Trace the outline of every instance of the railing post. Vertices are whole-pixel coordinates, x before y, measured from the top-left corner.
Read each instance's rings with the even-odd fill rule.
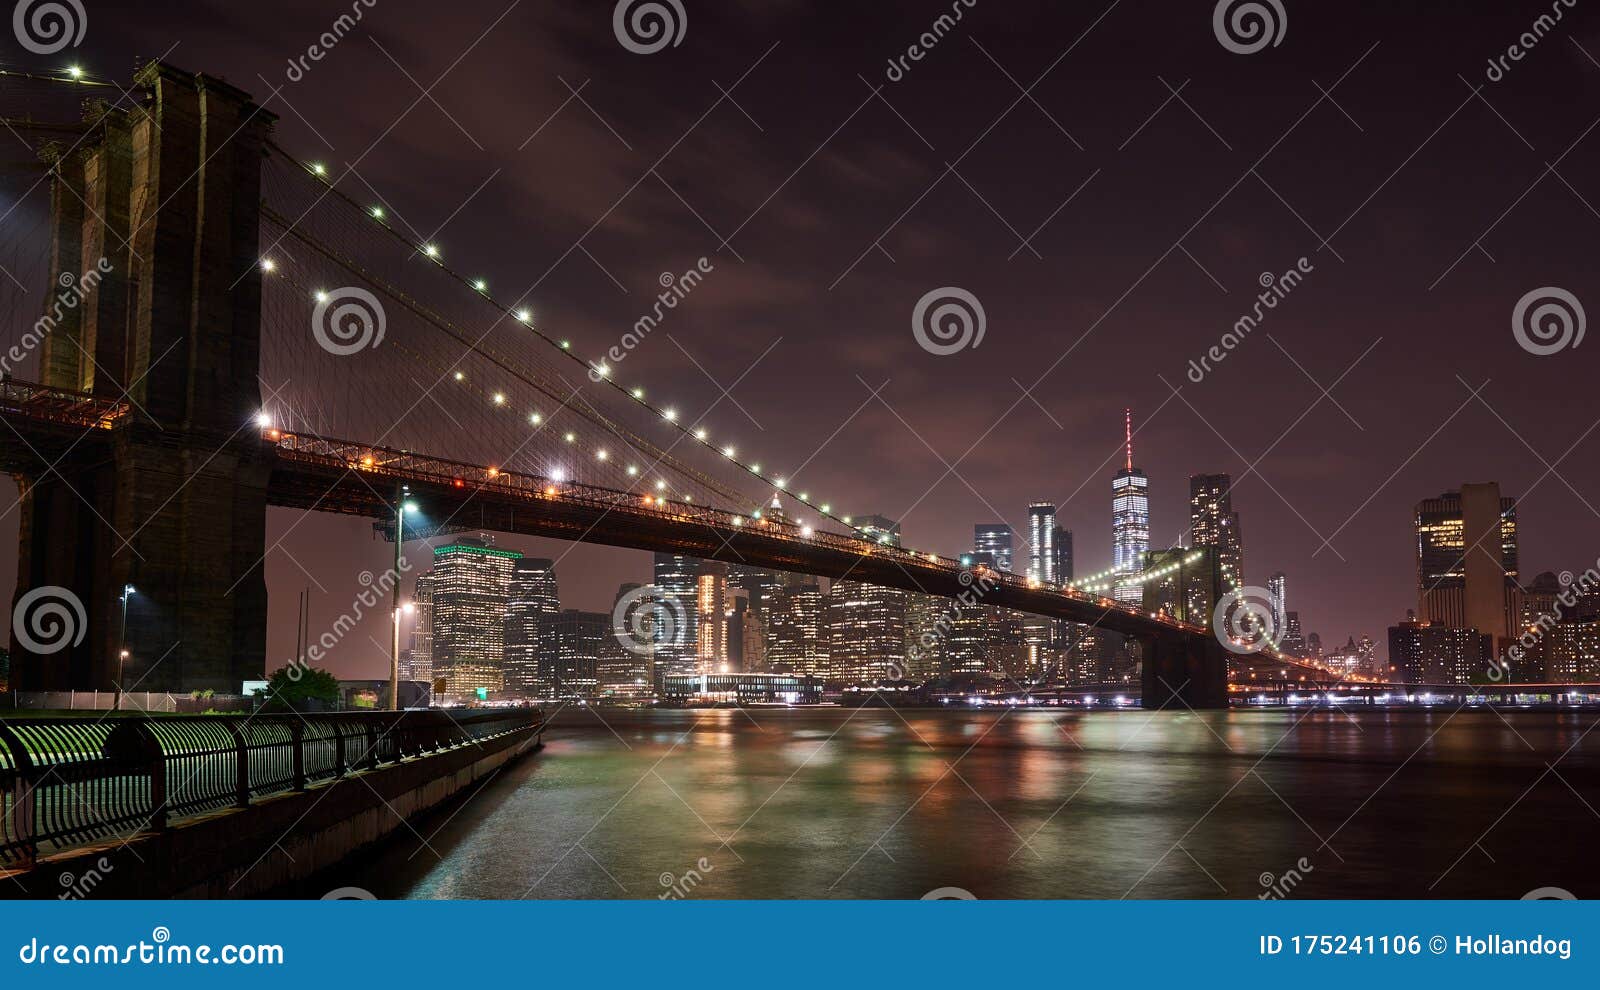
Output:
[[[35,835],[35,810],[34,787],[35,768],[26,748],[16,736],[0,720],[0,744],[10,752],[15,772],[7,830],[20,845],[20,864],[26,867],[33,867],[37,855],[37,843]]]
[[[250,805],[249,756],[243,734],[234,725],[224,722],[225,726],[235,742],[236,761],[235,805],[242,808]]]
[[[333,721],[335,742],[335,756],[334,761],[336,778],[344,776],[348,769],[345,736],[340,723]]]
[[[378,735],[375,721],[371,719],[366,719],[364,726],[367,748],[365,759],[361,761],[364,769],[374,769],[378,766],[377,745]]]
[[[142,717],[137,720],[140,733],[145,742],[150,779],[151,815],[148,821],[148,827],[153,830],[164,830],[168,823],[167,796],[167,769],[165,755],[156,737],[149,727],[148,719]]]
[[[298,791],[305,791],[307,787],[305,768],[305,732],[306,724],[304,720],[300,719],[291,724],[292,738],[292,770],[293,790]]]

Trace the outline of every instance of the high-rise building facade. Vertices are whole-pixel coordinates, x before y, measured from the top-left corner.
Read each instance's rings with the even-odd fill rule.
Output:
[[[508,612],[506,616],[504,680],[507,693],[524,698],[552,698],[553,657],[541,654],[541,625],[560,610],[559,595],[553,560],[545,558],[522,558],[514,562],[510,579]]]
[[[829,662],[829,679],[858,684],[871,684],[891,679],[891,668],[902,667],[906,625],[906,593],[900,590],[848,580],[833,582],[828,598],[826,616]]]
[[[1269,603],[1272,616],[1272,629],[1281,641],[1285,631],[1287,618],[1286,599],[1286,575],[1282,572],[1276,572],[1268,580],[1267,588],[1269,595]]]
[[[1225,593],[1245,586],[1243,571],[1243,544],[1239,518],[1231,503],[1231,477],[1226,474],[1198,474],[1190,476],[1190,543],[1196,547],[1212,547],[1216,549],[1218,562],[1223,578]]]
[[[1142,569],[1145,555],[1149,549],[1149,501],[1148,480],[1143,471],[1134,466],[1130,409],[1125,414],[1125,466],[1116,473],[1112,483],[1113,505],[1113,521],[1112,562],[1114,570],[1120,574],[1134,574]],[[1142,588],[1136,583],[1120,583],[1114,588],[1113,595],[1120,602],[1137,605],[1143,598]]]
[[[433,679],[433,573],[429,571],[418,576],[415,582],[413,596],[413,624],[407,669],[401,672],[403,678],[431,683]]]
[[[783,586],[774,595],[767,619],[767,666],[771,672],[803,674],[826,677],[829,669],[828,646],[823,625],[826,602],[818,583],[800,583]]]
[[[1454,628],[1427,622],[1404,622],[1389,629],[1390,676],[1403,683],[1467,683],[1475,673],[1486,672],[1494,661],[1492,637],[1472,629]]]
[[[1059,582],[1056,569],[1057,562],[1056,537],[1058,529],[1056,525],[1056,505],[1048,502],[1035,502],[1030,504],[1028,511],[1029,525],[1029,564],[1027,576],[1048,585],[1053,585]]]
[[[616,620],[620,610],[626,610],[626,600],[635,597],[642,585],[630,582],[621,584],[616,593],[606,635],[602,638],[597,651],[596,677],[599,695],[614,698],[636,698],[649,694],[653,683],[650,654],[639,650],[637,641],[626,633],[618,635]]]
[[[1470,628],[1493,637],[1497,649],[1521,627],[1521,590],[1518,580],[1518,548],[1515,498],[1501,496],[1497,483],[1463,484],[1460,490],[1422,501],[1415,508],[1419,602],[1418,613],[1421,621],[1453,628]]]
[[[1054,571],[1056,584],[1069,585],[1074,579],[1075,575],[1073,536],[1072,530],[1057,526],[1054,531],[1053,540],[1055,555]]]
[[[696,576],[694,605],[696,637],[695,672],[703,674],[729,672],[727,602],[727,565],[716,561],[700,561]]]
[[[560,699],[585,699],[595,697],[599,691],[599,659],[603,645],[611,635],[611,617],[604,613],[565,609],[544,621],[552,633],[551,639],[555,654],[553,697]]]
[[[515,563],[523,556],[518,552],[495,548],[487,538],[462,537],[453,543],[434,548],[433,628],[434,678],[445,678],[445,695],[465,697],[481,692],[502,692],[504,685],[505,633],[511,578]]]
[[[654,657],[657,677],[668,674],[693,674],[697,672],[698,640],[696,625],[699,566],[698,559],[679,554],[655,553],[653,568],[653,582],[657,590],[658,629],[671,630],[671,635],[654,644]]]
[[[1012,568],[1014,548],[1011,528],[1005,523],[975,524],[973,547],[975,553],[988,555],[995,567],[1009,572]]]

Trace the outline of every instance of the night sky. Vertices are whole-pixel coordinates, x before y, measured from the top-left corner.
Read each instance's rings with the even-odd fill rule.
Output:
[[[1583,1],[1495,82],[1486,73],[1551,2],[1282,2],[1287,18],[1279,45],[1239,55],[1218,42],[1210,0],[977,1],[927,55],[891,82],[888,67],[953,6],[944,1],[853,3],[686,0],[682,43],[645,56],[618,43],[610,2],[375,2],[352,32],[292,82],[288,68],[349,6],[333,2],[89,4],[83,47],[50,60],[8,50],[12,65],[82,64],[124,82],[142,58],[221,76],[268,102],[283,147],[358,172],[339,186],[360,200],[375,191],[464,266],[529,297],[580,353],[601,353],[649,309],[661,276],[707,259],[715,271],[628,360],[630,375],[702,408],[720,400],[708,421],[770,464],[807,464],[803,484],[846,512],[900,518],[908,545],[952,554],[970,548],[973,523],[1003,519],[1025,533],[1028,501],[1054,500],[1075,538],[1079,574],[1110,563],[1110,479],[1120,463],[1123,407],[1134,409],[1136,461],[1151,478],[1153,545],[1183,538],[1190,473],[1232,473],[1250,585],[1286,571],[1290,606],[1330,646],[1383,631],[1416,603],[1412,506],[1467,481],[1496,481],[1519,499],[1523,572],[1588,568],[1600,553],[1600,415],[1593,381],[1600,341],[1535,356],[1512,333],[1517,302],[1536,290],[1560,287],[1600,314],[1600,15]],[[314,580],[313,633],[350,605],[357,571],[381,569],[388,551],[361,520],[272,511],[268,559],[273,667],[293,654],[295,594]],[[565,605],[607,609],[618,582],[649,580],[648,554],[506,538],[505,545],[556,558]],[[920,298],[945,286],[972,292],[987,316],[981,346],[935,356],[917,345],[911,318]],[[1211,373],[1196,384],[1188,371],[1255,304],[1263,279],[1299,267],[1310,272]],[[339,647],[331,666],[341,676],[377,676],[387,668],[381,616]],[[10,596],[15,547],[9,531],[0,558],[0,595]]]

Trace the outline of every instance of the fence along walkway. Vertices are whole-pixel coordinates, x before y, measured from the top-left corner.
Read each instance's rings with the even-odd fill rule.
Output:
[[[434,711],[225,716],[0,719],[0,867],[30,866],[39,856],[73,846],[167,826],[173,818],[231,807],[246,807],[256,798],[305,788],[349,774],[513,734],[535,734],[542,726],[542,713],[534,708],[463,714]]]

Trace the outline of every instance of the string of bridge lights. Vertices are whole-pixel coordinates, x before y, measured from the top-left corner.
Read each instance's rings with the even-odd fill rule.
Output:
[[[692,428],[680,423],[676,409],[649,401],[643,386],[626,386],[616,381],[609,365],[603,359],[588,363],[572,352],[572,341],[551,336],[538,326],[530,309],[509,307],[493,296],[485,279],[468,277],[446,264],[439,244],[416,242],[387,222],[388,213],[382,205],[364,207],[335,187],[323,162],[303,162],[274,144],[274,148],[379,228],[434,263],[442,273],[470,289],[503,314],[583,367],[592,380],[608,385],[670,427],[752,477],[827,518],[848,527],[852,533],[883,545],[889,542],[887,534],[874,541],[867,530],[856,526],[850,516],[836,516],[830,503],[814,503],[808,492],[791,490],[785,477],[771,478],[764,474],[760,463],[739,459],[737,448],[731,443],[718,448],[703,425]],[[272,258],[263,258],[260,263],[261,270],[271,275],[278,267]],[[503,393],[495,393],[491,400],[497,407],[508,404]],[[542,415],[536,411],[529,416],[531,425],[540,426]],[[596,460],[606,461],[608,453],[602,448],[596,451]],[[763,514],[759,508],[749,513],[751,519],[760,520]],[[458,382],[465,382],[465,374],[458,370],[453,377]],[[576,442],[574,434],[564,436],[568,443]],[[629,476],[636,476],[637,470],[630,465]],[[692,503],[692,497],[685,495],[683,501]],[[666,486],[657,481],[658,491]]]
[[[320,303],[329,299],[328,294],[321,290],[314,290],[280,268],[276,262],[266,258],[261,265],[262,270],[306,293]],[[509,401],[504,391],[490,391],[468,380],[464,373],[458,370],[450,374],[453,380],[483,396],[492,406],[501,407],[508,405]],[[537,431],[546,428],[546,418],[539,410],[529,413],[528,421]],[[547,475],[552,482],[561,483],[568,481],[565,470],[554,466]],[[269,413],[262,411],[257,417],[257,425],[264,429],[273,428],[273,422]],[[612,459],[609,449],[603,446],[596,448],[594,455],[597,461],[608,462]],[[562,440],[569,445],[576,445],[579,439],[576,433],[569,431],[562,433]],[[642,473],[638,465],[630,464],[625,470],[629,478],[639,477]],[[397,342],[395,346],[420,360],[427,361],[426,357]],[[657,478],[653,487],[658,493],[666,491],[668,486],[665,480]],[[679,496],[679,501],[693,504],[692,494],[684,493]],[[491,478],[496,477],[500,472],[498,467],[490,467],[486,470]],[[657,495],[658,504],[664,504],[665,499]]]

